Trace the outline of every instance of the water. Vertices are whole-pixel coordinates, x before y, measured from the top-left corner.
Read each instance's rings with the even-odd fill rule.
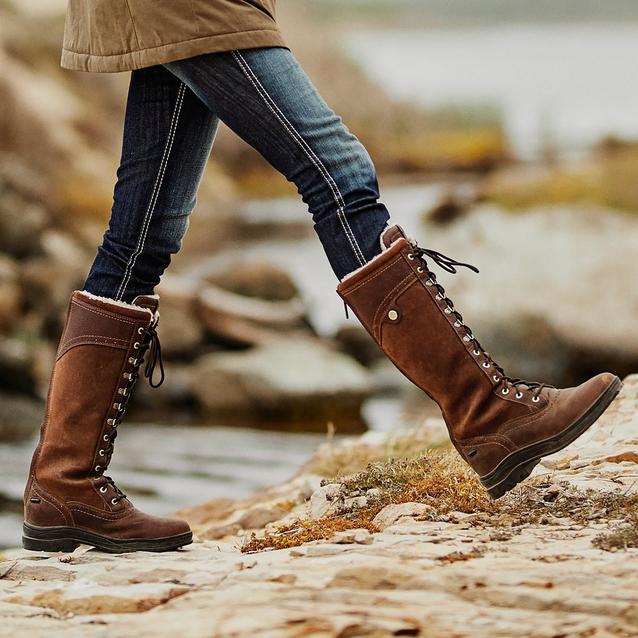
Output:
[[[399,31],[363,31],[349,34],[346,40],[348,52],[372,78],[392,94],[419,102],[427,106],[469,106],[494,105],[502,111],[506,130],[511,137],[514,149],[522,158],[535,158],[549,141],[562,153],[578,152],[608,134],[638,138],[638,24],[555,25],[543,24]]]

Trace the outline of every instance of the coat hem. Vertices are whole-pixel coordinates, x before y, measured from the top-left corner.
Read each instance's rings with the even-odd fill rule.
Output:
[[[246,31],[212,35],[120,54],[102,55],[78,52],[62,48],[61,67],[69,70],[104,73],[124,72],[202,55],[207,53],[226,52],[231,50],[267,47],[287,47],[279,29],[259,29]]]

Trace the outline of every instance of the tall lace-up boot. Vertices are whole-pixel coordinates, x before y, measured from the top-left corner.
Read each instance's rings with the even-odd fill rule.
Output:
[[[381,239],[383,252],[370,262],[344,279],[337,288],[339,294],[390,359],[404,375],[439,404],[453,443],[460,454],[476,472],[492,497],[499,498],[528,476],[542,457],[563,449],[588,429],[607,408],[621,388],[621,381],[613,374],[603,373],[575,388],[561,389],[508,376],[478,342],[429,267],[430,262],[451,273],[457,273],[457,267],[475,268],[434,251],[418,247],[414,241],[408,240],[399,226],[387,228]]]
[[[132,305],[92,296],[84,292],[74,292],[71,298],[66,322],[52,375],[39,444],[35,451],[25,492],[25,520],[23,530],[23,545],[26,549],[45,551],[72,551],[81,544],[87,544],[108,552],[173,550],[192,542],[192,534],[187,522],[151,516],[138,511],[110,477],[104,475],[110,461],[117,432],[144,358],[148,354],[145,374],[153,385],[159,385],[164,378],[156,329],[159,316],[157,297],[137,297]],[[158,384],[153,384],[153,370],[159,361],[162,377]]]

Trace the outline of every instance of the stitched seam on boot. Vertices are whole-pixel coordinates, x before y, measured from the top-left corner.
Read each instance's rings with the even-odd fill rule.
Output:
[[[32,489],[33,493],[35,494],[43,501],[54,507],[59,512],[66,523],[71,524],[74,522],[71,514],[69,508],[65,508],[63,504],[54,497],[43,490],[40,487],[36,480],[34,478]],[[64,509],[65,509],[69,511],[68,516]]]
[[[127,350],[130,342],[117,339],[113,339],[101,337],[98,335],[87,335],[85,336],[76,337],[65,344],[65,347],[57,354],[56,361],[60,360],[62,356],[74,348],[84,345],[94,345],[105,346],[122,350]]]
[[[142,321],[142,317],[137,320],[134,318],[122,316],[114,312],[108,312],[104,310],[98,309],[80,300],[74,300],[74,304],[82,306],[86,310],[102,317],[130,325],[136,325]]]
[[[87,506],[80,503],[73,502],[68,505],[71,512],[79,512],[98,519],[109,521],[116,521],[124,519],[133,514],[133,509],[123,510],[121,514],[118,512],[113,512],[93,510],[90,506]],[[74,507],[70,507],[72,503]]]
[[[480,435],[466,439],[458,440],[456,441],[463,447],[475,447],[492,444],[498,444],[507,448],[509,452],[517,447],[508,437],[499,433],[492,433],[494,434]]]
[[[383,324],[383,318],[387,308],[393,305],[397,297],[404,293],[415,283],[414,278],[414,273],[411,272],[388,293],[379,305],[375,314],[372,325],[377,341],[381,342],[381,328]]]

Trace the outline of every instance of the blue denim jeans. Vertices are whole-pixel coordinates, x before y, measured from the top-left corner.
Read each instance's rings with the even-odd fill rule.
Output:
[[[312,216],[314,226],[336,276],[340,279],[380,253],[379,236],[389,220],[388,210],[380,202],[375,168],[365,148],[326,104],[289,50],[282,48],[263,48],[204,55],[132,72],[126,111],[122,156],[117,175],[111,219],[84,288],[94,294],[130,302],[138,294],[151,294],[180,245],[188,226],[188,218],[195,205],[198,188],[220,120],[265,157],[268,162],[296,185]]]

